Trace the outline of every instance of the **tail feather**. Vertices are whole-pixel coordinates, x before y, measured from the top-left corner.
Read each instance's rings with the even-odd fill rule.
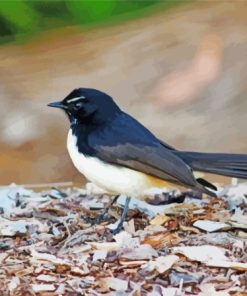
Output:
[[[194,170],[216,174],[231,177],[247,179],[247,154],[235,154],[213,153],[186,152],[178,151],[172,151],[181,158]]]

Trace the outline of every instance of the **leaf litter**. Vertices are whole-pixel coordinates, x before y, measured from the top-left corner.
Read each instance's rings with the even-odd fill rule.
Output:
[[[112,235],[111,230],[118,222],[126,197],[121,196],[116,205],[112,206],[107,215],[105,221],[94,225],[90,222],[109,204],[111,197],[92,184],[87,184],[86,188],[62,188],[56,183],[56,187],[38,192],[29,187],[25,188],[14,184],[0,188],[0,295],[39,295],[43,296],[54,295],[106,295],[161,296],[197,295],[204,296],[246,295],[247,284],[247,183],[224,187],[217,198],[196,195],[188,192],[165,191],[155,195],[152,204],[132,199],[123,231],[116,235]]]

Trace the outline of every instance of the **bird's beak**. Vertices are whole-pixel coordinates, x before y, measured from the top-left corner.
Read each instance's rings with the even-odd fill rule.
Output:
[[[59,102],[54,102],[47,104],[47,106],[56,108],[60,108],[64,109],[65,107],[62,102],[61,102],[57,101]]]

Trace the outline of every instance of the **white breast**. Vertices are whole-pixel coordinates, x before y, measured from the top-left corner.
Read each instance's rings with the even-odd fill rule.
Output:
[[[76,138],[70,129],[68,136],[67,143],[67,147],[71,158],[75,166],[86,178],[100,187],[106,190],[110,193],[117,194],[124,194],[128,195],[132,197],[140,197],[146,189],[148,189],[152,186],[149,181],[149,180],[145,174],[126,168],[115,165],[109,164],[102,161],[95,157],[86,156],[79,152],[76,143]]]

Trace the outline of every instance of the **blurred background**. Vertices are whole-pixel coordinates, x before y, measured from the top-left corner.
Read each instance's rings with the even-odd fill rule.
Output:
[[[226,152],[247,153],[247,5],[247,1],[160,1],[156,0],[148,1],[109,0],[105,1],[19,1],[0,1],[0,93],[1,97],[0,120],[0,181],[1,185],[15,182],[20,184],[70,181],[83,182],[82,177],[73,167],[66,150],[66,140],[69,124],[62,112],[46,107],[46,103],[64,98],[72,89],[79,87],[93,87],[111,94],[123,109],[137,118],[161,138],[180,149],[213,152]]]

